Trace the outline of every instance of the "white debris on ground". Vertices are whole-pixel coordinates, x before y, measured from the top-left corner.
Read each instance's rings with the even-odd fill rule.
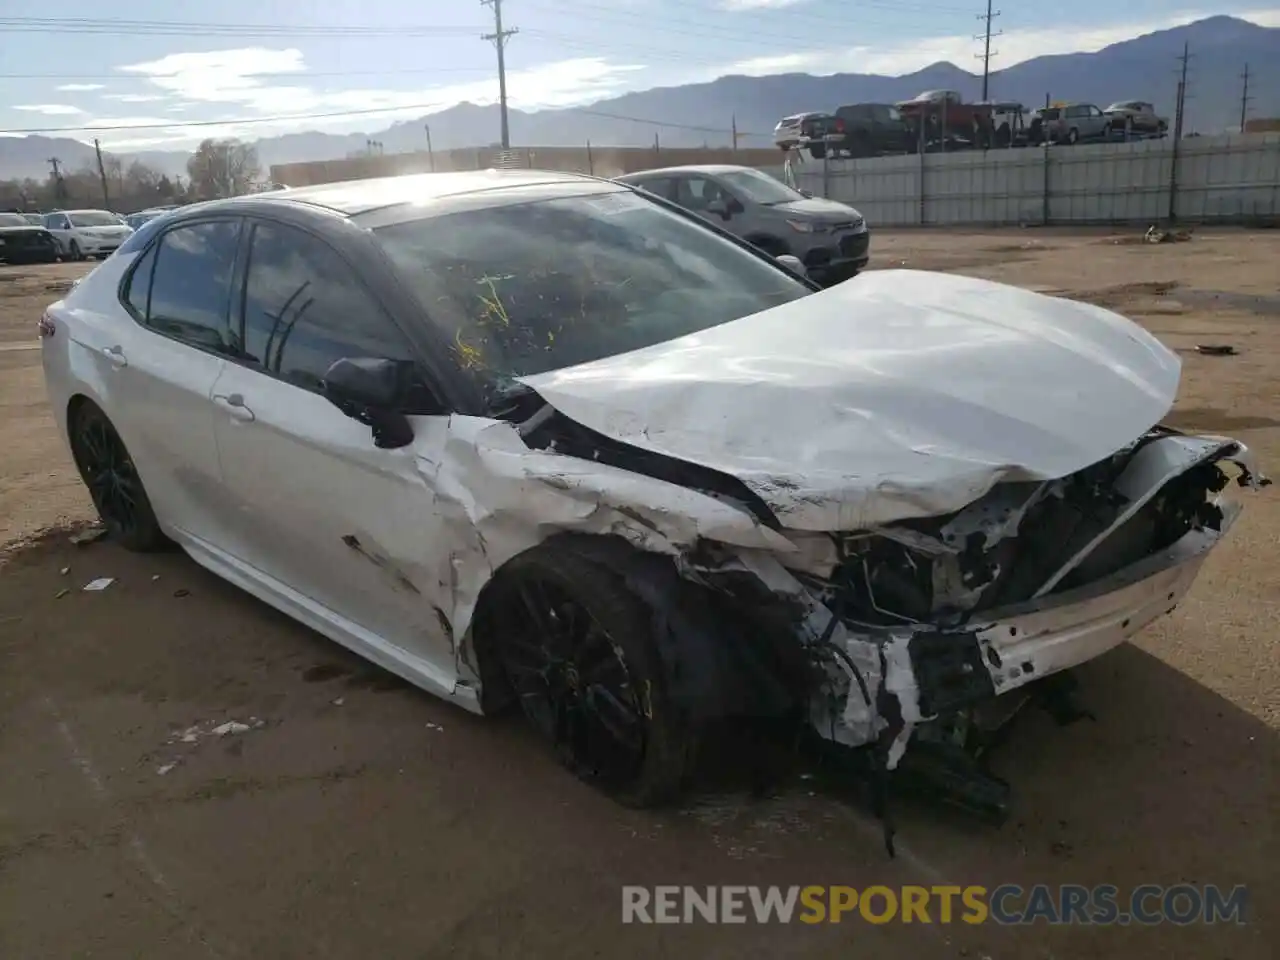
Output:
[[[427,728],[440,732],[444,732],[444,727],[440,725],[431,722],[427,722],[426,725]]]
[[[105,590],[115,582],[115,578],[106,577],[94,579],[87,584],[81,589],[86,592],[95,592]]]
[[[246,722],[233,719],[215,723],[208,721],[190,726],[182,730],[172,732],[164,744],[169,747],[185,744],[194,745],[210,737],[223,738],[243,735],[266,726],[266,721],[251,715]],[[183,761],[184,757],[179,756],[170,759],[160,765],[156,770],[157,775],[163,776],[169,773]]]

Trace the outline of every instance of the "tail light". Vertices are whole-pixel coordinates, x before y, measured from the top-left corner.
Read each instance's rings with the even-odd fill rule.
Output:
[[[837,118],[834,125],[835,132],[842,135],[845,131],[845,127],[843,119]]]
[[[43,314],[38,322],[38,330],[40,338],[48,338],[53,336],[56,330],[56,326],[52,317],[47,313]]]

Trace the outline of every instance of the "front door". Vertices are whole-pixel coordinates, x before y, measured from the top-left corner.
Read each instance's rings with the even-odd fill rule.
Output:
[[[295,594],[293,602],[318,605],[358,635],[375,659],[407,659],[448,693],[454,678],[453,647],[441,616],[450,608],[450,559],[432,489],[433,465],[440,462],[449,418],[414,416],[415,442],[394,451],[375,448],[369,428],[346,416],[321,395],[322,379],[332,362],[343,357],[412,358],[405,338],[344,260],[325,242],[301,229],[258,221],[249,238],[243,305],[243,363],[229,363],[213,388],[215,433],[224,482],[237,507],[229,529],[230,552]]]

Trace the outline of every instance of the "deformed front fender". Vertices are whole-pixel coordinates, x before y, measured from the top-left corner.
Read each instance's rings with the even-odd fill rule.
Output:
[[[595,539],[615,546],[601,547],[601,560],[617,567],[656,610],[668,611],[668,631],[706,636],[710,627],[682,604],[688,598],[675,561],[705,540],[775,554],[793,552],[796,545],[741,506],[681,485],[579,457],[529,447],[513,424],[481,418],[452,417],[440,460],[427,466],[450,547],[450,627],[454,641],[459,684],[477,686],[481,680],[471,629],[482,591],[507,561],[556,535],[577,534],[576,545]],[[634,560],[625,560],[620,548],[627,547]]]

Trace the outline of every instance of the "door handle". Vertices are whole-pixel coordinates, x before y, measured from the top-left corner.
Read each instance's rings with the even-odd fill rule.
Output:
[[[252,422],[255,418],[253,411],[247,407],[241,394],[236,393],[228,395],[213,395],[213,401],[234,419],[243,422]]]
[[[127,367],[128,363],[122,349],[119,345],[108,347],[101,349],[103,354],[114,367],[119,368]]]

